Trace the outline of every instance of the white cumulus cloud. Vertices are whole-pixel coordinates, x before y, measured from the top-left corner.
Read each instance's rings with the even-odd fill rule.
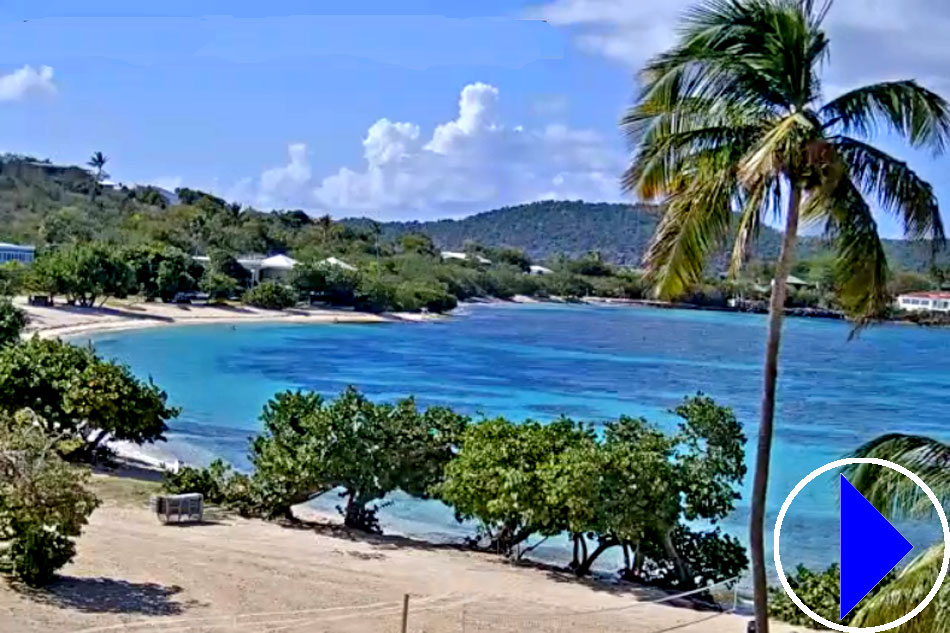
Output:
[[[455,215],[485,210],[498,206],[548,198],[582,198],[592,200],[619,200],[618,177],[623,168],[623,158],[610,141],[593,132],[555,124],[536,129],[503,124],[498,115],[499,89],[484,83],[473,83],[462,89],[456,118],[436,126],[428,136],[416,123],[379,119],[368,130],[362,142],[364,165],[358,169],[344,167],[320,179],[313,178],[305,144],[290,145],[288,164],[263,172],[250,199],[264,208],[296,206],[338,215],[362,214],[383,218],[416,218]]]
[[[0,101],[16,101],[32,95],[52,95],[56,93],[56,87],[53,81],[53,68],[49,66],[42,66],[35,68],[28,64],[8,74],[0,75]]]
[[[306,189],[311,179],[311,170],[307,153],[307,146],[303,143],[294,143],[288,146],[288,156],[289,160],[286,165],[269,169],[263,172],[260,178],[260,192],[259,203],[267,207],[288,206],[293,206],[302,191]]]
[[[950,28],[950,3],[942,0],[839,0],[833,6],[824,24],[831,38],[832,55],[827,77],[827,93],[832,96],[841,90],[872,81],[915,77],[936,90],[950,89],[950,47],[946,46],[946,34]],[[572,30],[578,47],[602,55],[636,69],[652,56],[670,46],[675,40],[677,26],[686,10],[699,4],[699,0],[665,0],[661,2],[645,2],[641,0],[552,0],[532,8],[530,15]]]

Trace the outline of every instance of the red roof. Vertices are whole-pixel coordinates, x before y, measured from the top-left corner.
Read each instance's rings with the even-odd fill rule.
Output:
[[[950,292],[938,291],[923,291],[921,292],[913,292],[900,295],[902,297],[908,297],[930,299],[950,299]]]

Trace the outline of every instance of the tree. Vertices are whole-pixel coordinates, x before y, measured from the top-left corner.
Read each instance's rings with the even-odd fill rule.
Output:
[[[124,249],[121,256],[132,271],[134,290],[150,301],[160,297],[164,302],[171,302],[180,293],[191,292],[197,288],[196,275],[201,276],[194,268],[193,261],[186,253],[175,247],[147,246],[138,246]]]
[[[230,253],[221,249],[214,249],[209,252],[210,266],[211,271],[231,277],[237,284],[245,287],[250,284],[252,277],[251,272],[238,262],[236,258]]]
[[[88,489],[89,472],[69,466],[56,453],[57,437],[44,434],[41,430],[45,425],[32,411],[22,410],[14,416],[6,415],[0,417],[0,539],[9,542],[3,556],[15,575],[31,586],[40,586],[52,580],[56,571],[70,561],[76,552],[72,539],[78,535],[99,502]]]
[[[399,243],[405,253],[413,253],[433,257],[437,254],[437,250],[433,241],[429,235],[422,233],[407,233],[399,238]]]
[[[56,246],[66,244],[89,242],[94,240],[96,233],[96,227],[94,221],[82,210],[73,206],[66,206],[44,218],[39,226],[39,234],[47,245]]]
[[[836,247],[839,302],[862,325],[888,308],[886,258],[867,197],[876,198],[882,208],[900,217],[906,236],[943,242],[944,232],[934,191],[907,166],[868,142],[881,127],[908,140],[912,146],[942,150],[950,134],[950,113],[945,99],[909,80],[882,83],[853,90],[821,104],[821,69],[830,48],[821,24],[831,4],[805,0],[708,0],[688,13],[676,44],[644,66],[640,97],[621,122],[636,152],[622,184],[645,200],[664,200],[665,207],[645,259],[658,296],[677,297],[702,278],[709,254],[729,236],[735,209],[740,211],[738,234],[732,253],[732,272],[737,272],[766,218],[784,206],[785,231],[771,295],[762,403],[750,524],[757,631],[768,632],[764,522],[786,281],[794,259],[800,219],[823,226],[828,240]]]
[[[626,561],[621,574],[630,579],[679,588],[689,588],[734,577],[748,564],[742,544],[717,530],[694,532],[688,525],[701,521],[713,525],[732,512],[745,471],[743,446],[745,439],[733,412],[700,395],[687,399],[674,411],[682,420],[675,433],[666,433],[643,419],[625,417],[605,424],[600,438],[589,427],[564,418],[546,425],[530,422],[518,425],[504,419],[489,420],[467,427],[457,456],[446,468],[445,481],[437,488],[438,496],[453,508],[460,519],[476,519],[491,548],[507,555],[515,554],[532,536],[550,537],[567,532],[573,543],[572,571],[585,576],[606,551],[621,546]]]
[[[108,162],[108,158],[100,151],[96,151],[92,155],[89,161],[87,161],[87,165],[95,170],[94,177],[95,181],[91,191],[90,200],[94,201],[96,197],[100,192],[101,184],[108,175],[104,171],[104,165]]]
[[[445,480],[438,488],[438,497],[453,508],[460,519],[473,519],[479,522],[481,535],[490,540],[489,549],[508,555],[533,535],[553,536],[568,528],[558,505],[550,504],[544,482],[553,476],[543,468],[553,468],[552,462],[568,450],[581,451],[593,441],[593,431],[570,420],[562,419],[546,425],[531,421],[519,425],[499,417],[469,426],[462,438],[459,454],[446,467]]]
[[[326,297],[329,287],[328,279],[331,273],[331,266],[321,262],[308,261],[298,263],[290,274],[290,283],[297,292],[304,296],[311,297]]]
[[[435,407],[419,412],[414,400],[408,399],[392,404],[375,404],[350,387],[330,403],[314,393],[288,392],[277,394],[265,407],[261,417],[265,430],[252,443],[251,459],[255,467],[254,482],[270,516],[289,515],[292,506],[339,487],[346,504],[340,510],[348,527],[374,531],[378,530],[376,514],[378,507],[369,505],[399,488],[412,496],[425,497],[431,487],[441,481],[444,465],[452,459],[453,450],[468,419],[447,409]]]
[[[109,437],[141,444],[162,439],[167,428],[166,421],[178,415],[178,410],[167,406],[167,396],[154,383],[139,381],[127,367],[99,359],[90,348],[77,347],[57,340],[43,340],[36,337],[21,343],[0,348],[0,409],[10,413],[26,408],[32,408],[40,415],[46,434],[60,438],[58,446],[63,455],[71,459],[92,459],[97,455],[103,441]]]
[[[104,301],[110,297],[125,297],[135,286],[135,273],[110,247],[100,244],[66,246],[39,258],[34,264],[32,273],[35,285],[54,295],[65,295],[68,303],[85,307],[94,307],[100,298]]]
[[[95,179],[98,184],[108,175],[104,173],[104,165],[108,162],[108,158],[100,151],[96,151],[92,155],[90,159],[87,163],[87,165],[95,170]]]
[[[8,298],[0,298],[0,347],[12,343],[17,343],[27,323],[27,318],[25,313],[14,305]]]
[[[209,300],[215,303],[221,303],[229,299],[237,293],[239,286],[237,281],[233,278],[223,273],[211,271],[206,271],[199,283],[200,290],[208,295]]]
[[[19,262],[15,261],[0,264],[0,296],[14,297],[21,293],[26,287],[30,269]]]

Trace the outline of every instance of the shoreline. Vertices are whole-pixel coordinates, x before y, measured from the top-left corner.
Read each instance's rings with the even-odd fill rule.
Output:
[[[444,318],[440,315],[405,313],[376,314],[328,308],[301,307],[281,311],[267,310],[240,305],[173,304],[114,301],[100,307],[87,308],[64,305],[45,307],[29,305],[24,298],[17,298],[14,303],[27,314],[28,323],[22,337],[65,338],[98,333],[193,325],[257,323],[344,324],[367,324],[426,321]]]

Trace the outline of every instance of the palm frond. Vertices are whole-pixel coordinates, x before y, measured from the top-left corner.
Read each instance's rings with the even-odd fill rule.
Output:
[[[814,137],[817,131],[812,122],[804,113],[796,112],[782,119],[764,134],[742,159],[739,170],[739,177],[748,185],[770,175],[789,170],[799,159],[797,155],[808,140]]]
[[[882,123],[904,137],[915,147],[930,147],[939,152],[943,151],[950,136],[950,107],[941,96],[920,86],[913,80],[874,84],[851,91],[831,101],[820,110],[819,114],[826,130],[838,130],[844,134],[861,136],[867,138],[875,134]]]
[[[936,196],[931,185],[920,178],[907,164],[868,144],[849,137],[835,137],[832,143],[840,157],[847,166],[853,179],[866,194],[876,196],[884,209],[895,214],[902,220],[905,236],[915,239],[931,239],[936,247],[945,241],[944,229]]]
[[[950,501],[950,445],[927,437],[899,434],[888,434],[875,439],[857,449],[853,456],[880,458],[897,463],[912,471],[927,483],[942,502]],[[892,518],[909,517],[918,518],[931,516],[934,510],[931,502],[922,490],[908,478],[890,469],[867,464],[857,464],[846,467],[843,472],[850,482],[884,515]]]
[[[670,197],[644,259],[648,276],[658,297],[666,299],[676,298],[684,293],[702,277],[708,255],[722,244],[730,229],[732,217],[731,204],[735,196],[735,177],[726,169],[720,169],[718,173],[699,175],[685,183]],[[711,169],[707,161],[706,168]]]
[[[838,283],[838,299],[845,311],[860,325],[866,324],[885,313],[891,302],[887,289],[889,273],[886,255],[870,208],[850,178],[847,174],[834,177],[834,186],[826,188],[819,188],[812,192],[802,209],[802,220],[807,223],[820,220],[825,222],[825,236],[836,245],[835,275]]]
[[[874,595],[858,605],[858,609],[849,625],[857,627],[869,627],[888,623],[899,618],[913,610],[926,596],[931,590],[942,563],[944,551],[943,545],[937,545],[925,551],[911,562],[892,580],[882,587]],[[903,633],[950,633],[950,592],[945,586],[937,595],[932,603],[917,616],[899,629]]]
[[[740,214],[739,223],[730,261],[729,276],[736,277],[745,261],[750,248],[758,237],[764,215],[771,209],[777,216],[778,205],[781,199],[781,193],[778,180],[774,178],[764,178],[750,188],[744,200]]]

